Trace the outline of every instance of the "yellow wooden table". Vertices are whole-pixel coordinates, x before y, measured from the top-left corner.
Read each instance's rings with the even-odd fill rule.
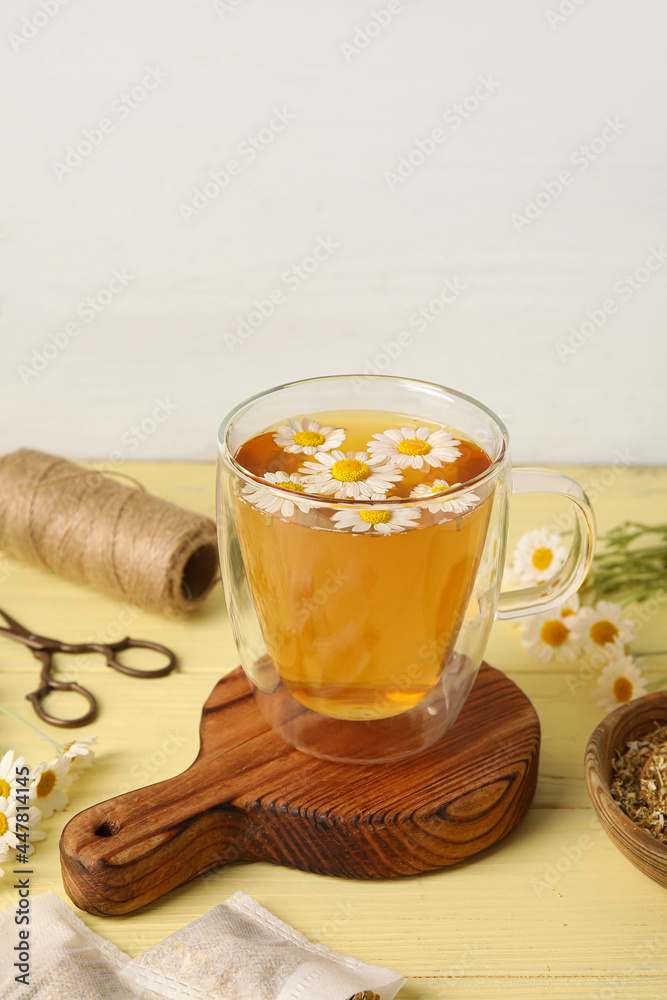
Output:
[[[576,664],[544,665],[527,657],[512,623],[495,623],[486,659],[512,677],[534,702],[542,724],[540,775],[534,803],[515,831],[503,841],[468,863],[422,876],[377,882],[345,881],[262,864],[235,865],[206,874],[133,915],[104,918],[79,913],[89,926],[134,956],[241,889],[310,938],[343,953],[399,970],[409,979],[400,1000],[518,998],[626,998],[654,1000],[663,994],[667,969],[667,893],[622,857],[595,822],[583,781],[582,766],[586,741],[603,714],[590,697],[595,680],[582,681]],[[116,601],[0,556],[0,605],[35,630],[74,642],[129,634],[165,643],[179,653],[181,669],[165,679],[145,681],[125,677],[95,662],[80,669],[80,680],[100,698],[99,720],[81,730],[60,730],[39,724],[57,739],[99,733],[99,750],[94,767],[72,786],[69,807],[42,824],[48,839],[36,845],[31,886],[34,895],[51,889],[67,901],[60,878],[57,843],[63,826],[73,814],[98,801],[182,772],[197,754],[200,707],[218,679],[238,664],[220,587],[197,616],[179,623],[127,608]],[[564,469],[585,485],[594,501],[601,532],[627,517],[664,522],[667,469],[631,468],[621,461],[613,468]],[[214,473],[211,464],[151,464],[124,467],[152,492],[213,517]],[[37,722],[23,695],[36,687],[37,663],[25,649],[0,638],[0,703]],[[21,751],[32,765],[50,757],[48,745],[12,719],[0,715],[0,746]],[[512,535],[548,522],[550,499],[533,497],[515,500]],[[646,649],[665,648],[665,612],[642,625],[636,645]],[[16,904],[18,898],[10,876],[0,880],[0,907]],[[667,673],[667,657],[651,657],[648,676],[656,681]]]

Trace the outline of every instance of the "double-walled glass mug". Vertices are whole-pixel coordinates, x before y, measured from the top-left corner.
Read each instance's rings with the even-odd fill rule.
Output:
[[[315,756],[341,761],[373,763],[409,756],[430,746],[453,725],[474,683],[494,619],[522,616],[554,608],[577,591],[589,567],[595,540],[594,515],[581,485],[555,470],[511,469],[507,431],[500,419],[475,399],[436,384],[381,376],[337,376],[290,383],[253,396],[233,409],[220,426],[217,506],[222,577],[232,626],[243,667],[267,723],[287,742]],[[556,574],[538,586],[500,593],[508,526],[509,493],[552,492],[572,500],[575,514],[571,550]]]

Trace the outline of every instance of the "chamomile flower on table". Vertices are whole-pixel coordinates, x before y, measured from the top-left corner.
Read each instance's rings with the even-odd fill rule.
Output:
[[[248,484],[243,487],[242,494],[243,498],[256,507],[268,514],[279,514],[284,517],[292,517],[296,507],[303,512],[307,512],[312,506],[312,503],[306,500],[300,500],[287,496],[283,497],[275,495],[258,484]],[[302,477],[295,473],[288,475],[282,471],[275,473],[265,473],[263,478],[270,484],[297,495],[305,492],[305,486]]]
[[[14,849],[18,846],[18,841],[16,835],[16,801],[11,797],[0,797],[0,850],[4,851]]]
[[[523,619],[520,624],[521,644],[535,658],[544,662],[559,661],[574,661],[581,652],[581,645],[572,632],[572,623],[577,613],[579,602],[575,594],[574,598],[552,611],[536,614]]]
[[[602,650],[613,656],[618,648],[631,641],[634,634],[635,625],[633,621],[622,617],[622,607],[618,603],[601,600],[594,607],[588,606],[581,608],[572,624],[573,634],[584,650],[590,653]]]
[[[560,533],[542,528],[525,533],[519,540],[513,554],[512,566],[515,574],[524,586],[543,583],[559,571],[564,564],[568,553],[567,547],[562,544]]]
[[[558,610],[562,618],[566,619],[577,615],[581,606],[579,596],[576,592],[566,601],[559,605]],[[568,627],[572,627],[572,622],[570,622]]]
[[[13,796],[18,786],[18,778],[17,771],[21,771],[26,765],[26,761],[24,757],[16,757],[14,750],[8,750],[3,756],[0,762],[0,797],[5,797]]]
[[[0,848],[0,877],[4,877],[5,871],[3,865],[13,866],[14,864],[16,853],[14,849],[10,848],[6,845],[2,845]]]
[[[68,804],[68,797],[66,791],[70,786],[72,779],[68,772],[70,763],[69,759],[61,755],[49,763],[42,762],[33,770],[29,798],[29,804],[38,808],[41,812],[44,819],[50,818],[54,811],[63,809]]]
[[[643,696],[647,693],[646,683],[640,669],[631,656],[627,655],[618,655],[606,665],[600,676],[593,692],[593,696],[599,706],[609,712],[630,701]]]
[[[303,453],[309,455],[313,455],[320,451],[329,451],[339,448],[346,436],[346,431],[342,428],[337,428],[306,418],[301,421],[291,417],[289,423],[279,427],[273,436],[275,443],[289,453]]]
[[[318,452],[312,461],[307,461],[299,470],[301,481],[307,492],[331,496],[341,499],[383,499],[394,484],[402,479],[402,473],[392,464],[379,457],[375,457],[364,451],[344,453],[338,449],[331,452]]]
[[[411,498],[423,498],[431,496],[441,498],[438,503],[427,505],[427,509],[432,513],[448,513],[461,514],[466,512],[480,501],[480,497],[472,491],[449,500],[444,499],[444,494],[448,491],[456,489],[463,484],[457,483],[450,486],[445,480],[437,479],[433,483],[420,484],[413,489],[410,494]]]
[[[19,841],[19,849],[20,853],[30,856],[35,852],[34,843],[45,839],[46,835],[39,825],[42,818],[41,810],[35,806],[31,805],[27,810],[21,806],[23,817],[20,832],[26,838]],[[28,815],[27,824],[25,821],[25,813],[27,811]],[[24,829],[27,825],[27,831]]]
[[[502,584],[502,590],[511,590],[520,589],[527,585],[523,582],[523,578],[516,571],[512,563],[506,562],[503,569]]]
[[[428,470],[454,461],[461,453],[457,446],[461,443],[449,431],[442,429],[434,431],[427,427],[410,428],[402,426],[400,429],[394,428],[373,435],[367,445],[368,453],[375,458],[390,462],[401,469],[411,468]]]
[[[372,531],[385,535],[403,531],[416,525],[420,518],[420,510],[406,509],[396,506],[391,508],[352,509],[338,511],[332,516],[332,520],[339,529],[350,529],[356,533]]]
[[[72,780],[78,780],[82,772],[91,767],[94,761],[95,752],[92,748],[98,743],[98,736],[93,736],[76,740],[64,746],[62,755],[69,760],[69,766],[68,773]]]

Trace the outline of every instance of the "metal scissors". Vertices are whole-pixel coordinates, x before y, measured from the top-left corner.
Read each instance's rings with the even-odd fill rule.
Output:
[[[133,639],[128,637],[111,643],[90,643],[72,644],[32,633],[0,608],[0,617],[7,623],[7,627],[0,627],[0,634],[24,644],[42,664],[39,689],[25,696],[31,702],[36,713],[43,721],[57,726],[74,727],[85,725],[96,717],[98,705],[93,693],[74,681],[65,682],[54,679],[51,675],[54,653],[77,654],[88,652],[99,653],[105,657],[108,666],[130,676],[144,678],[156,678],[169,674],[177,665],[176,655],[165,646],[153,642]],[[42,707],[42,700],[53,691],[73,691],[81,695],[88,701],[89,709],[83,716],[73,719],[62,719],[51,715]],[[116,654],[131,648],[142,648],[154,650],[166,656],[167,662],[165,666],[150,670],[142,670],[128,666],[118,661]]]

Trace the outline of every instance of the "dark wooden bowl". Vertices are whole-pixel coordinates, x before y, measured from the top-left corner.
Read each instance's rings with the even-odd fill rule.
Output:
[[[628,740],[636,739],[652,729],[654,724],[667,722],[667,691],[660,691],[632,701],[609,714],[593,732],[587,746],[585,758],[585,781],[594,809],[606,833],[623,854],[643,872],[667,888],[667,847],[634,823],[621,809],[611,795],[612,763],[616,749],[622,749]]]

